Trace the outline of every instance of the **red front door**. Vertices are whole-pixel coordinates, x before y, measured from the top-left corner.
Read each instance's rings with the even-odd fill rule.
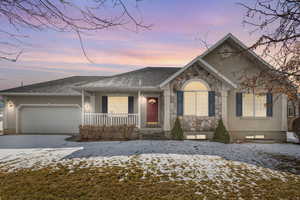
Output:
[[[147,123],[157,123],[158,121],[158,98],[156,97],[148,97],[147,100]]]

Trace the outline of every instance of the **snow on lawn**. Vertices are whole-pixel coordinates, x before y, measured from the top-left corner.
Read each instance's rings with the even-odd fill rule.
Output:
[[[274,170],[277,166],[282,164],[278,159],[274,159],[271,155],[281,155],[290,156],[300,160],[300,146],[289,144],[224,144],[211,142],[189,141],[145,141],[141,140],[133,141],[111,142],[84,142],[80,143],[65,141],[66,136],[49,136],[27,135],[25,136],[0,136],[0,168],[12,170],[23,168],[39,167],[61,163],[71,166],[77,163],[84,162],[88,165],[103,166],[127,166],[136,164],[144,169],[145,173],[149,172],[161,175],[166,175],[175,179],[187,180],[210,179],[222,178],[224,180],[236,181],[237,177],[232,177],[232,173],[233,167],[237,167],[250,171],[254,171],[259,174],[260,178],[283,177],[281,172]]]

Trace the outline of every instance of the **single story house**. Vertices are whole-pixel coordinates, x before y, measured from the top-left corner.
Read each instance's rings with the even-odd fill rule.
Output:
[[[266,91],[264,95],[259,95],[254,92],[248,92],[240,87],[240,77],[242,73],[253,74],[272,67],[253,52],[248,50],[246,46],[232,34],[228,34],[201,55],[197,57],[182,68],[164,67],[149,67],[108,77],[98,76],[77,76],[46,82],[0,91],[5,101],[4,118],[4,128],[6,133],[15,133],[19,134],[30,133],[48,134],[53,133],[78,133],[78,128],[80,124],[99,125],[135,124],[139,129],[144,130],[158,129],[168,136],[176,118],[179,117],[187,139],[211,138],[219,120],[223,119],[224,124],[232,136],[237,139],[265,139],[284,140],[287,129],[287,96],[283,94],[273,94]],[[241,54],[232,53],[243,50]]]

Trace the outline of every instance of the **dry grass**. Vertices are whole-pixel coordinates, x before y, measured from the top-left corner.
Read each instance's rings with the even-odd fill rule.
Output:
[[[299,175],[300,175],[300,159],[297,159],[296,157],[284,155],[276,154],[268,154],[271,158],[276,159],[280,164],[277,165],[276,168],[277,169],[281,171],[284,171]]]
[[[33,200],[71,200],[100,199],[111,200],[115,199],[154,200],[162,199],[167,200],[176,199],[180,200],[185,199],[236,199],[240,198],[247,199],[288,199],[295,200],[300,199],[300,177],[294,174],[284,173],[280,172],[280,178],[262,178],[262,173],[269,174],[269,170],[257,172],[241,165],[228,164],[233,178],[238,181],[225,180],[221,177],[213,180],[205,179],[198,181],[190,181],[176,180],[176,174],[169,176],[161,172],[154,174],[144,170],[138,162],[131,162],[124,166],[104,166],[100,167],[94,166],[87,166],[85,162],[72,166],[59,164],[36,170],[28,169],[23,169],[11,172],[4,171],[0,172],[0,200],[24,199]]]

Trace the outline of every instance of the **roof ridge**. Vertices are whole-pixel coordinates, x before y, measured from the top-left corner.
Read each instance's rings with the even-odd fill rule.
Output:
[[[170,69],[174,68],[172,69],[182,68],[180,67],[166,67],[160,66],[156,67],[152,66],[148,66],[145,68],[172,68]]]
[[[129,74],[132,73],[134,73],[146,70],[152,68],[158,68],[160,67],[156,67],[146,66],[148,67],[144,67],[139,69],[129,71],[122,73],[116,74],[112,76],[109,76],[109,78],[116,77]]]
[[[160,83],[169,77],[177,71],[181,69],[182,68],[176,67],[144,67],[142,68],[113,76],[106,79],[102,79],[98,81],[94,81],[87,84],[82,84],[79,86],[83,88],[94,87],[112,87],[117,85],[118,87],[122,88],[129,87],[127,88],[133,87],[131,88],[144,87],[142,88],[150,87],[154,87],[159,88]],[[139,81],[143,81],[141,85],[139,85]]]

